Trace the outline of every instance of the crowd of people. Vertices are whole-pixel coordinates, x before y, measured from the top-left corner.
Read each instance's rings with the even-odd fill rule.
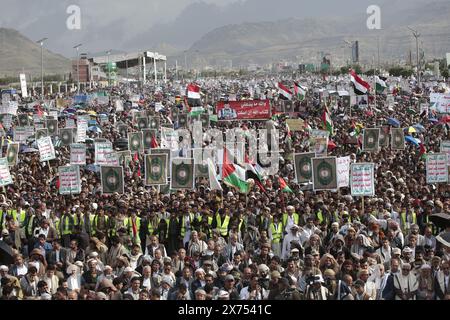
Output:
[[[448,184],[427,185],[425,162],[416,145],[407,143],[404,151],[384,147],[376,152],[363,152],[358,141],[359,129],[388,126],[387,118],[396,118],[404,129],[420,122],[425,130],[413,134],[424,143],[427,153],[439,152],[440,142],[450,138],[446,122],[429,121],[433,117],[440,118],[430,112],[420,112],[420,105],[432,92],[449,90],[442,84],[407,82],[411,87],[394,90],[394,103],[388,102],[386,93],[370,97],[368,108],[349,107],[340,96],[326,97],[320,89],[350,84],[342,79],[323,79],[312,75],[297,79],[309,88],[304,99],[294,99],[295,112],[287,114],[276,109],[282,102],[271,78],[246,79],[203,79],[198,81],[205,95],[203,101],[206,112],[214,112],[215,99],[269,99],[274,110],[272,119],[254,121],[210,122],[211,127],[224,131],[238,127],[252,129],[265,128],[268,120],[280,131],[280,165],[278,174],[263,177],[261,186],[254,183],[246,195],[222,182],[223,191],[211,190],[208,178],[197,178],[194,189],[163,193],[160,188],[145,186],[143,176],[144,154],[133,155],[132,162],[123,162],[125,189],[123,194],[103,195],[99,171],[94,166],[94,148],[87,148],[87,166],[80,166],[81,190],[79,194],[59,195],[57,167],[66,165],[70,158],[70,147],[56,147],[57,159],[41,163],[38,152],[20,152],[18,163],[10,168],[14,183],[6,186],[0,200],[1,249],[5,251],[0,258],[8,260],[0,266],[0,298],[4,300],[25,299],[50,300],[417,300],[450,300],[450,245],[443,237],[450,225],[436,225],[429,217],[438,213],[449,215],[450,189]],[[334,191],[313,191],[310,184],[297,184],[293,154],[309,152],[310,129],[323,129],[322,111],[326,104],[335,127],[327,153],[333,156],[350,156],[352,162],[375,163],[375,197],[352,197],[349,187]],[[78,107],[78,114],[90,112],[93,121],[103,112],[108,119],[100,124],[101,132],[88,132],[90,138],[103,138],[114,143],[123,138],[117,127],[118,122],[128,125],[128,132],[139,131],[131,110],[147,111],[148,116],[158,116],[162,124],[177,124],[172,114],[173,107],[181,113],[188,111],[184,101],[177,98],[188,83],[170,81],[160,86],[147,85],[143,88],[125,85],[108,88],[110,102],[102,103],[93,99]],[[19,113],[31,115],[47,111],[36,96],[32,108],[18,97]],[[303,118],[309,128],[293,132],[285,125],[288,118]],[[10,129],[6,128],[2,143],[5,152],[9,141],[14,141],[15,120]],[[59,127],[64,128],[67,120],[76,116],[59,109]],[[293,193],[282,192],[280,177],[288,184]],[[117,98],[123,101],[124,111],[115,112]],[[132,104],[129,100],[135,94],[140,94],[140,102]],[[76,93],[66,93],[63,98],[72,99]],[[94,94],[99,89],[90,89],[86,94]],[[47,96],[46,101],[62,97]],[[155,104],[164,106],[156,112]]]

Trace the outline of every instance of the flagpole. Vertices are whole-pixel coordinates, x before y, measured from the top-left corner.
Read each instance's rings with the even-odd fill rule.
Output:
[[[362,214],[364,215],[365,214],[364,203],[365,198],[366,197],[362,196]]]
[[[373,56],[373,66],[374,72],[373,70],[374,78],[374,92],[375,90],[374,97],[374,107],[376,110],[377,104],[377,98],[376,81],[376,73],[375,60],[375,56]]]

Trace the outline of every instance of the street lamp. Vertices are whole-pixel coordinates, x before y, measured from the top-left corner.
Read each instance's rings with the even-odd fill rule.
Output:
[[[420,72],[419,55],[419,47],[418,40],[420,36],[420,34],[415,30],[409,27],[408,28],[412,33],[415,38],[416,42],[416,54],[417,72],[417,80],[419,87],[420,85]]]
[[[110,74],[111,73],[110,68],[110,58],[111,50],[108,50],[107,53],[108,58],[107,62],[108,78],[108,86],[110,86],[111,85]]]
[[[38,43],[40,43],[41,47],[41,98],[43,101],[44,95],[44,88],[43,71],[43,46],[45,41],[49,39],[47,38],[43,38],[35,42]]]
[[[81,45],[83,44],[79,44],[75,46],[72,48],[76,49],[77,53],[77,84],[77,92],[79,95],[80,89],[80,80],[79,63],[79,47],[83,46]]]

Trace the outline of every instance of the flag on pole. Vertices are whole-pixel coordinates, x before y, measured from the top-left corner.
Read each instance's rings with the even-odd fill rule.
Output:
[[[333,123],[331,119],[330,115],[327,108],[325,106],[322,116],[322,120],[326,130],[330,133],[330,136],[334,135],[333,134]]]
[[[306,94],[306,88],[303,87],[296,82],[294,82],[294,91],[298,99],[302,101],[305,98]]]
[[[280,82],[278,84],[279,94],[281,94],[285,99],[290,100],[292,99],[292,95],[293,95],[291,90],[285,86]]]
[[[201,107],[194,107],[190,108],[189,115],[192,117],[202,114],[206,111],[205,110],[204,108],[200,106]]]
[[[279,181],[280,189],[282,192],[293,193],[292,189],[290,188],[282,177],[279,177]]]
[[[384,80],[378,76],[377,75],[375,79],[376,85],[376,93],[383,93],[387,86]]]
[[[252,179],[256,182],[255,183],[259,188],[259,189],[265,193],[266,191],[262,183],[262,177],[257,171],[255,168],[254,164],[249,159],[247,154],[245,154],[244,160],[246,168],[246,179]]]
[[[223,190],[217,178],[216,169],[211,158],[208,158],[208,172],[210,185],[210,189],[213,190]]]
[[[248,193],[250,188],[248,184],[245,179],[245,171],[241,166],[232,164],[229,160],[228,152],[227,148],[224,148],[223,160],[222,173],[222,181],[229,186],[237,188],[241,193]]]
[[[350,70],[351,81],[353,85],[355,93],[355,94],[360,95],[362,95],[367,94],[370,89],[370,85],[365,81],[358,76],[354,70]]]
[[[426,149],[423,143],[420,143],[419,146],[420,147],[419,152],[419,158],[421,159],[425,159],[426,157]]]
[[[190,84],[189,84],[187,88],[188,92],[188,99],[200,100],[201,97],[200,92],[200,87],[197,85],[192,83]]]

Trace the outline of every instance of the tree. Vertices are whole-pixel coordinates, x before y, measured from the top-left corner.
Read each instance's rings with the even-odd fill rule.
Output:
[[[390,75],[392,76],[399,77],[399,76],[406,77],[410,77],[413,73],[413,71],[414,70],[401,67],[393,67],[388,70]]]

